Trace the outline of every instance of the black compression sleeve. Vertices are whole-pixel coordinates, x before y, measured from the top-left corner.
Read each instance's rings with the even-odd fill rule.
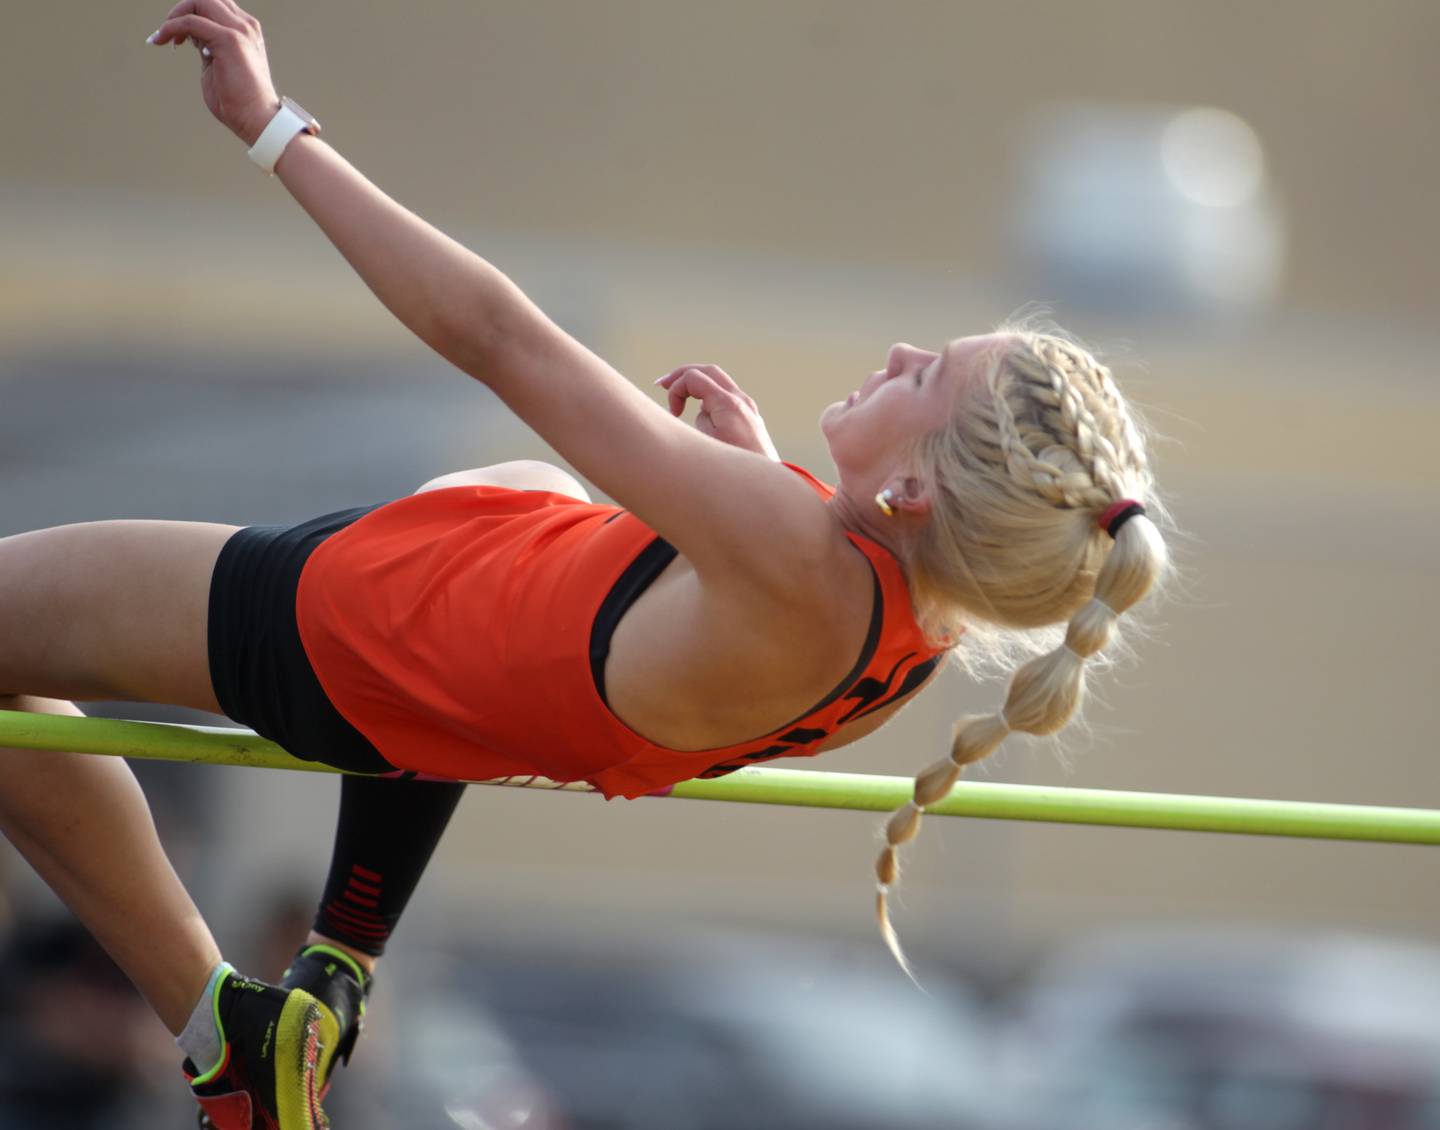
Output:
[[[347,775],[342,782],[339,818],[330,870],[313,929],[368,954],[381,955],[465,789],[459,783],[381,779]]]

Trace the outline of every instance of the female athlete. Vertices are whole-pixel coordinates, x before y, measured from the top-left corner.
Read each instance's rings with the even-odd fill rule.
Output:
[[[307,112],[275,93],[259,23],[232,0],[182,0],[147,42],[196,45],[205,104],[313,218],[380,300],[428,346],[492,390],[581,474],[619,504],[597,505],[571,475],[541,463],[509,463],[443,476],[408,497],[279,528],[162,521],[94,521],[0,539],[0,707],[75,714],[74,700],[147,700],[227,714],[302,756],[368,775],[345,778],[334,857],[314,931],[279,987],[240,977],[228,965],[160,848],[142,794],[122,761],[9,750],[0,762],[0,820],[7,835],[132,976],[186,1052],[186,1072],[207,1119],[219,1128],[324,1126],[320,1098],[335,1062],[352,1048],[373,968],[467,780],[522,774],[591,782],[608,796],[632,797],[777,757],[813,755],[868,735],[912,699],[966,632],[1065,624],[1065,644],[1019,668],[998,711],[960,720],[949,755],[917,776],[914,802],[893,816],[878,865],[880,926],[898,955],[884,899],[921,812],[1012,730],[1048,735],[1066,724],[1081,698],[1085,661],[1108,641],[1117,618],[1158,582],[1165,567],[1143,434],[1105,367],[1063,337],[1017,329],[953,340],[937,351],[902,345],[819,421],[839,478],[834,489],[778,459],[752,400],[718,367],[685,365],[663,378],[669,413],[549,320],[502,272],[389,199],[325,142]],[[697,429],[676,419],[690,398],[702,404]]]

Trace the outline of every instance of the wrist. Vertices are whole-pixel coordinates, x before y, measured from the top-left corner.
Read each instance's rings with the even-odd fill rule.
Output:
[[[282,180],[294,154],[305,149],[308,142],[321,140],[315,136],[302,131],[291,140],[276,161],[273,171],[273,175]]]
[[[303,133],[318,135],[321,127],[319,121],[292,98],[280,98],[280,104],[262,125],[252,118],[246,132],[253,133],[256,139],[250,146],[247,156],[268,175],[273,175],[278,161],[295,138]],[[253,132],[258,123],[260,127],[258,134]]]
[[[269,100],[258,113],[251,116],[236,133],[248,148],[253,148],[266,127],[283,105],[278,96]]]

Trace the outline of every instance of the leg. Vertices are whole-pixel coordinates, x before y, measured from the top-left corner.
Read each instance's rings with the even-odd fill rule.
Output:
[[[340,811],[330,870],[310,940],[341,947],[369,972],[383,951],[421,877],[463,793],[464,785],[444,782],[380,780],[351,776],[342,781]]]
[[[550,464],[533,460],[518,460],[479,468],[448,473],[426,482],[415,493],[456,486],[497,486],[520,490],[541,490],[566,495],[588,502],[590,498],[584,486],[570,474]]]
[[[321,1055],[317,1066],[322,1098],[328,1091],[336,1063],[348,1062],[359,1036],[374,968],[419,881],[465,787],[458,783],[386,780],[349,776],[342,781],[340,813],[329,873],[314,927],[282,979],[281,987],[305,990],[322,1004]]]
[[[210,577],[221,548],[238,527],[207,523],[136,520],[81,523],[0,538],[0,694],[26,694],[72,700],[112,699],[169,703],[220,713],[209,677],[207,628]]]
[[[145,798],[127,764],[120,759],[13,749],[0,750],[0,829],[126,972],[173,1034],[181,1031],[221,954],[160,846]],[[0,697],[0,709],[81,715],[72,703],[26,696]]]
[[[417,885],[463,793],[464,786],[456,783],[384,780],[349,775],[342,780],[340,809],[329,871],[314,926],[281,982],[283,986],[301,988],[317,996],[326,1010],[320,1075],[327,1090],[335,1062],[348,1060],[357,1039],[374,968]],[[454,473],[429,481],[416,492],[457,486],[490,485],[560,490],[567,485],[558,480],[565,473],[539,464],[519,463]],[[336,950],[349,961],[336,961]]]
[[[435,782],[372,780],[353,776],[343,779],[336,836],[325,889],[308,943],[334,946],[351,956],[367,974],[372,971],[417,884],[462,795],[463,785]],[[521,460],[442,475],[423,484],[414,493],[459,486],[501,486],[510,488],[548,490],[589,500],[583,486],[565,471],[539,461]]]
[[[209,578],[215,558],[234,527],[199,523],[122,521],[64,526],[0,539],[0,708],[80,714],[68,699],[134,699],[169,702],[218,712],[209,680],[206,635]],[[81,755],[3,749],[0,753],[0,828],[127,972],[167,1025],[179,1032],[220,953],[160,846],[144,795],[124,762]]]
[[[0,826],[117,960],[180,1039],[192,1092],[215,1126],[228,1130],[264,1123],[285,1130],[312,1130],[324,1122],[316,1094],[323,1019],[321,1006],[311,995],[244,980],[220,964],[219,951],[159,845],[144,797],[125,763],[103,758],[18,752],[0,768]],[[236,528],[212,524],[140,521],[88,523],[0,539],[0,691],[29,691],[0,697],[0,705],[74,713],[73,705],[46,696],[154,701],[220,712],[209,670],[209,591],[216,558]]]

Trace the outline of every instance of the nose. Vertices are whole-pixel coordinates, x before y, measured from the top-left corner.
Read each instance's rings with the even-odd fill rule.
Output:
[[[887,358],[886,378],[891,379],[914,366],[927,364],[937,356],[934,352],[921,349],[904,342],[892,345]]]

